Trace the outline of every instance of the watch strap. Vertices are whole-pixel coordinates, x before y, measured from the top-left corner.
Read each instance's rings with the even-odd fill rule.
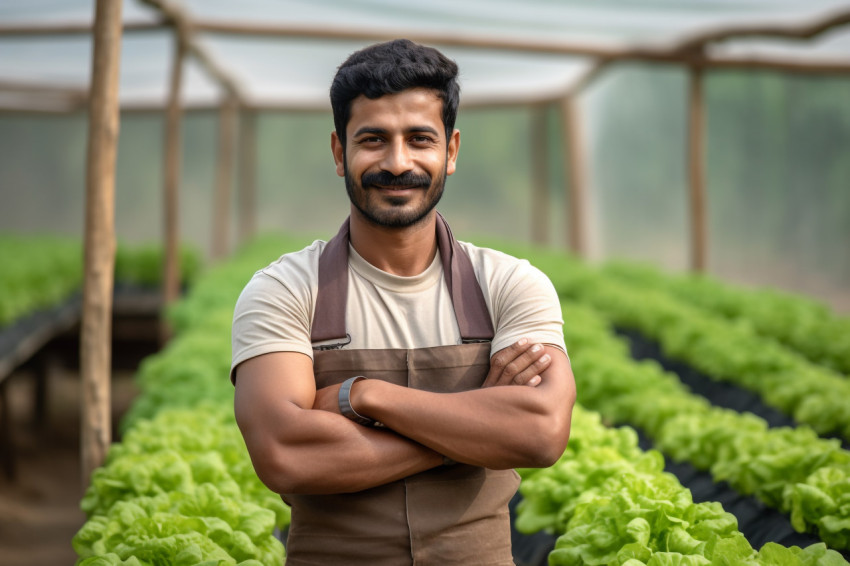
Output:
[[[358,414],[353,408],[350,401],[350,397],[351,389],[354,383],[367,378],[364,376],[355,376],[345,380],[340,387],[339,392],[338,402],[340,413],[347,418],[359,424],[366,426],[376,426],[376,420]]]

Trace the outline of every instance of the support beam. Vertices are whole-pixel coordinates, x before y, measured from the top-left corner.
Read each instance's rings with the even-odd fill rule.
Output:
[[[530,160],[531,168],[532,189],[530,226],[531,230],[531,239],[534,244],[541,245],[548,244],[550,228],[549,215],[551,208],[551,201],[549,191],[548,129],[547,119],[548,115],[548,105],[538,105],[531,108],[530,144],[531,152]]]
[[[567,180],[566,197],[569,216],[567,223],[569,249],[578,257],[583,258],[587,257],[587,221],[588,217],[586,187],[586,148],[582,128],[581,111],[576,94],[564,98],[561,103],[561,108],[565,157],[564,156],[565,178]]]
[[[704,70],[700,67],[696,66],[689,69],[689,119],[688,144],[690,197],[689,201],[690,231],[690,267],[693,272],[705,272],[707,260],[707,231],[705,201],[705,115],[703,85],[703,76]]]
[[[174,37],[175,51],[173,56],[166,116],[164,152],[163,160],[164,166],[164,193],[163,197],[164,215],[164,256],[162,292],[164,309],[177,300],[179,293],[180,276],[179,253],[179,188],[181,172],[181,135],[182,109],[180,103],[183,65],[186,53],[183,43],[176,34]],[[162,339],[167,339],[170,333],[164,325]]]
[[[8,23],[0,24],[0,37],[8,37],[59,36],[92,35],[93,27],[91,23],[85,22],[57,22]],[[161,31],[167,25],[160,21],[150,22],[139,22],[127,22],[122,25],[123,32],[132,32]]]
[[[121,18],[122,3],[109,0],[98,0],[96,5],[88,136],[84,268],[83,307],[80,343],[82,390],[81,458],[83,483],[86,488],[92,472],[104,462],[111,440],[111,328],[115,242],[114,219],[114,203],[115,169],[119,128],[119,102],[118,98],[120,55],[122,33]]]
[[[676,50],[682,52],[691,52],[711,43],[744,37],[765,37],[799,39],[804,40],[813,38],[831,29],[850,24],[850,9],[842,7],[814,17],[793,22],[771,23],[764,23],[728,24],[697,32],[686,37],[679,41]]]
[[[242,109],[240,116],[240,122],[239,178],[238,240],[241,245],[256,236],[257,226],[256,174],[257,170],[257,112],[247,109]]]
[[[237,113],[238,108],[235,100],[231,97],[227,97],[222,103],[219,110],[218,141],[216,168],[214,205],[211,240],[212,244],[212,259],[220,259],[226,256],[229,251],[230,241],[231,211],[232,191],[234,168],[234,155]]]
[[[237,82],[204,47],[196,38],[195,32],[197,28],[196,23],[180,6],[168,0],[142,0],[142,2],[158,10],[161,14],[164,21],[171,24],[176,35],[183,45],[186,52],[194,57],[205,71],[219,84],[224,88],[228,96],[235,97],[240,104],[245,101]]]

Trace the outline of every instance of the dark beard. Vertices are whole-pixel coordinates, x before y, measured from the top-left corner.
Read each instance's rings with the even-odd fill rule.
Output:
[[[345,184],[347,193],[351,202],[355,207],[367,220],[376,225],[391,228],[402,228],[412,226],[423,220],[437,205],[443,195],[446,178],[445,169],[433,185],[431,176],[427,174],[418,175],[410,172],[397,176],[385,171],[364,174],[361,179],[361,183],[357,184],[350,174],[346,163],[345,165]],[[369,201],[366,196],[369,189],[363,188],[377,185],[385,187],[397,186],[402,187],[416,187],[426,192],[433,187],[435,191],[422,207],[407,211],[396,208],[385,211],[369,205]],[[391,205],[400,207],[406,202],[406,198],[395,199],[391,197],[388,200]],[[362,202],[358,201],[357,191],[364,197]]]

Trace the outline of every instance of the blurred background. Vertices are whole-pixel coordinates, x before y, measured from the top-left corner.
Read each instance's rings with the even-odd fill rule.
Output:
[[[385,37],[408,36],[439,47],[460,64],[462,79],[462,146],[458,172],[450,179],[441,208],[460,237],[527,241],[574,249],[592,260],[620,257],[647,260],[676,271],[694,267],[690,140],[693,74],[700,75],[701,157],[706,271],[735,282],[775,286],[812,295],[850,313],[850,28],[845,21],[849,3],[826,0],[703,0],[489,1],[301,0],[188,0],[172,5],[197,26],[192,35],[198,51],[190,50],[183,63],[179,229],[182,238],[209,255],[232,249],[249,233],[283,231],[330,237],[348,212],[342,181],[334,174],[328,141],[333,125],[326,91],[337,66],[354,50]],[[87,124],[85,95],[90,79],[92,0],[8,0],[0,4],[0,231],[29,234],[53,233],[81,237],[83,230]],[[116,230],[121,242],[153,242],[162,240],[165,112],[175,49],[173,29],[153,3],[125,0],[120,89],[122,108],[116,191]],[[215,194],[223,174],[227,179],[226,210],[216,212]],[[233,141],[222,151],[222,122],[230,119]],[[214,250],[213,234],[224,230],[225,249]],[[253,204],[239,204],[247,185],[253,186]],[[234,161],[229,170],[216,169],[228,151]],[[238,110],[225,115],[219,105],[234,99]]]

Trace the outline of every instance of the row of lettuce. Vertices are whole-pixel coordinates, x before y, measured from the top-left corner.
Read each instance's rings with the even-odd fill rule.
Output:
[[[774,339],[794,350],[812,362],[829,368],[845,375],[850,374],[850,318],[838,316],[824,304],[799,295],[795,295],[772,289],[750,289],[724,283],[714,278],[688,275],[673,275],[667,274],[652,266],[633,263],[613,262],[605,267],[605,272],[622,281],[642,287],[662,290],[676,297],[728,319],[742,319],[747,321],[758,334]]]
[[[755,324],[746,318],[730,319],[655,285],[640,283],[640,278],[620,275],[628,271],[620,264],[597,268],[557,253],[517,248],[510,251],[528,257],[552,278],[560,296],[592,306],[617,327],[635,330],[647,338],[658,342],[667,357],[684,362],[696,370],[714,380],[729,382],[757,393],[766,404],[793,418],[796,423],[808,425],[822,436],[836,436],[850,442],[850,380],[846,375],[811,361],[797,351],[758,331]],[[849,337],[840,333],[833,338],[835,342],[847,341]],[[691,281],[705,278],[690,276]]]
[[[0,328],[7,326],[28,314],[60,304],[80,289],[82,284],[82,249],[79,241],[67,238],[44,236],[0,235]],[[162,257],[161,247],[157,245],[133,245],[119,244],[116,249],[115,264],[115,280],[119,283],[140,286],[156,286],[160,280]],[[201,268],[200,254],[192,248],[184,246],[181,250],[181,270],[183,283],[187,284],[195,279]]]
[[[192,286],[186,298],[178,302],[168,314],[176,334],[165,349],[144,361],[136,378],[141,393],[121,422],[122,440],[111,448],[104,466],[95,470],[81,505],[89,518],[72,541],[80,566],[129,565],[133,566],[220,564],[247,566],[282,564],[285,549],[274,533],[288,527],[289,511],[279,497],[264,487],[257,478],[235,422],[232,408],[233,388],[228,379],[232,307],[251,272],[273,260],[282,250],[297,248],[307,242],[273,238],[256,241],[226,263],[209,268]]]
[[[716,482],[725,481],[741,494],[755,496],[766,504],[790,516],[792,526],[799,532],[813,532],[833,548],[850,549],[850,452],[842,449],[838,439],[822,439],[808,426],[771,428],[758,416],[715,407],[703,398],[689,392],[675,374],[667,373],[654,361],[636,361],[630,358],[628,344],[613,333],[608,321],[590,306],[564,301],[565,333],[582,405],[598,412],[610,423],[633,425],[644,431],[658,449],[675,461],[687,461],[698,469],[710,472]]]
[[[738,530],[736,520],[716,503],[696,503],[673,476],[663,472],[663,457],[657,451],[639,451],[633,429],[603,427],[599,414],[609,423],[631,423],[645,430],[662,450],[678,459],[685,459],[790,514],[796,529],[816,531],[832,548],[850,548],[850,459],[835,440],[820,439],[810,428],[769,430],[761,419],[715,408],[688,393],[674,376],[663,372],[656,364],[630,360],[627,345],[612,335],[608,316],[590,306],[564,301],[566,339],[578,382],[580,404],[599,413],[577,408],[569,447],[557,465],[545,470],[522,470],[524,500],[516,527],[530,532],[544,528],[562,535],[550,557],[550,564],[783,564],[848,564],[839,554],[822,544],[802,549],[770,544],[756,552]],[[125,438],[111,449],[106,464],[95,472],[82,503],[89,519],[72,541],[81,565],[116,564],[280,564],[285,551],[273,534],[288,525],[288,509],[257,480],[232,417],[232,388],[227,377],[229,365],[229,329],[235,297],[253,271],[286,250],[302,247],[307,241],[271,238],[255,242],[227,263],[213,268],[197,281],[189,295],[169,313],[178,334],[164,351],[146,360],[137,376],[142,393],[122,423]],[[532,261],[550,273],[563,293],[578,271],[563,257],[537,252]]]

